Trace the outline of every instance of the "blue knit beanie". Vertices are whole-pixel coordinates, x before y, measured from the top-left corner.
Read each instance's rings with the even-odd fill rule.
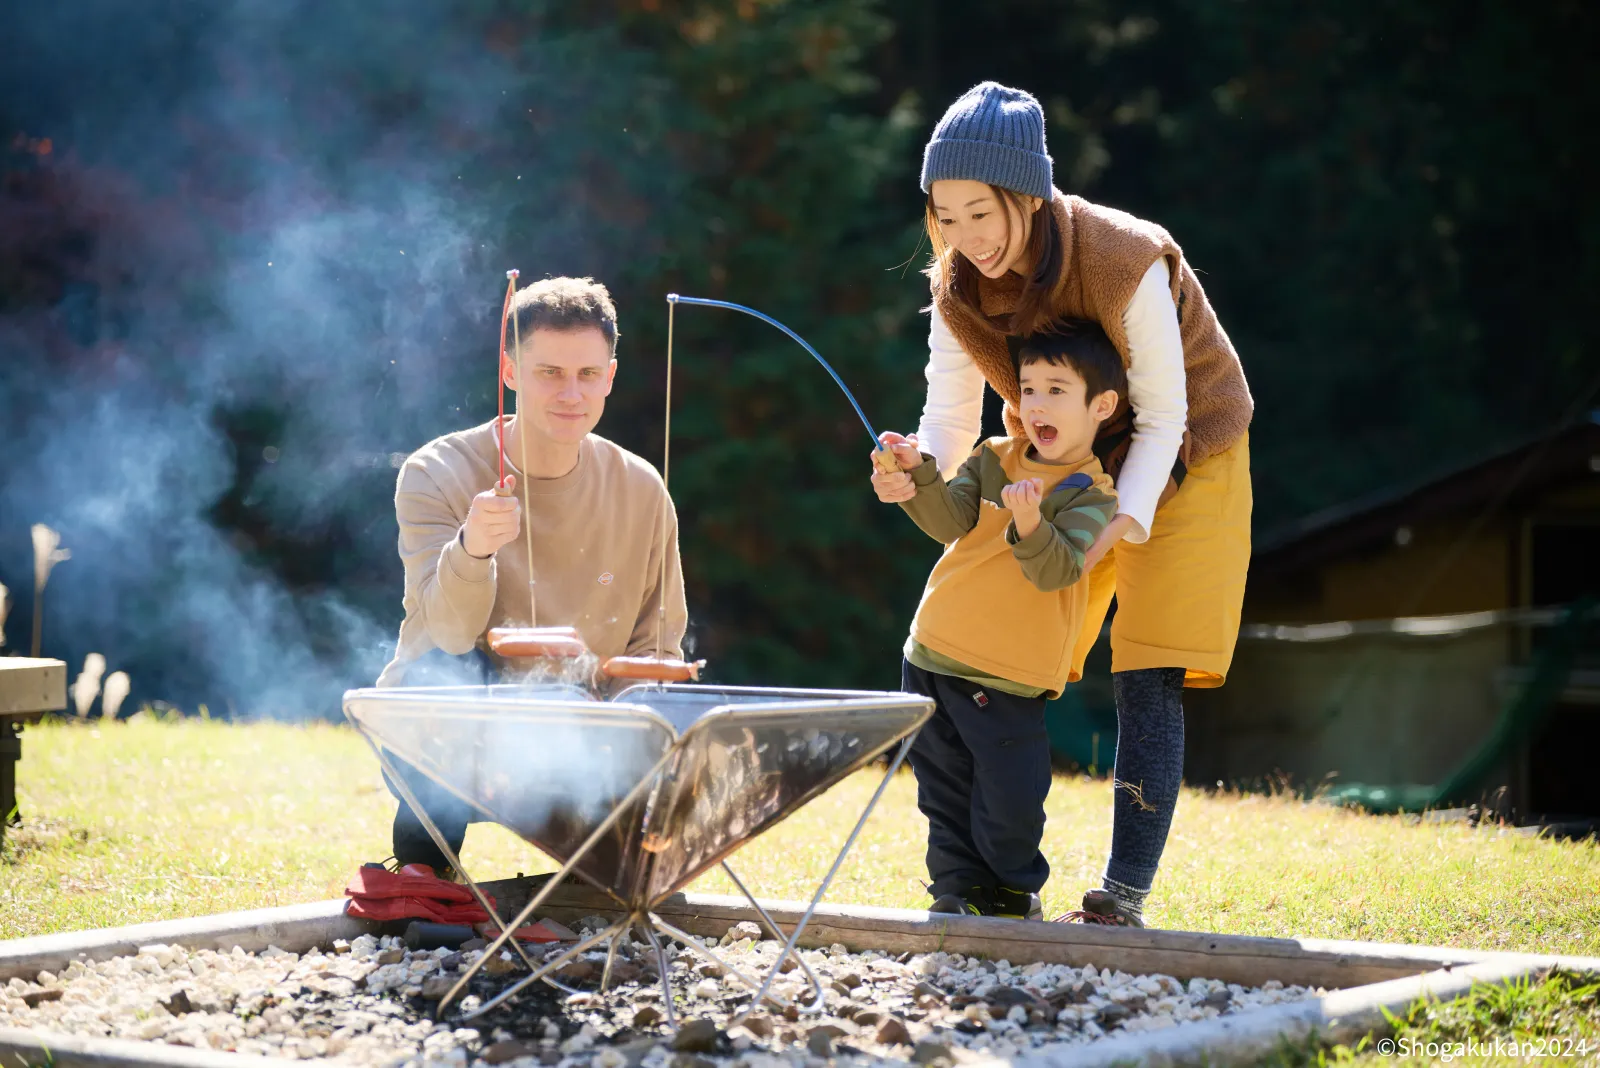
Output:
[[[925,151],[920,187],[928,193],[934,180],[965,179],[984,182],[1047,201],[1052,200],[1052,162],[1046,150],[1043,111],[1037,99],[1027,92],[987,81],[972,88],[951,105],[937,125]]]

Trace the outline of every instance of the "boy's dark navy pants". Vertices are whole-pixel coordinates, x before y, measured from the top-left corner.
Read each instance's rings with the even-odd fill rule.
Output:
[[[902,690],[932,697],[936,709],[918,735],[908,758],[918,782],[918,806],[930,823],[927,856],[932,896],[1002,887],[1023,892],[1038,892],[1048,879],[1049,865],[1040,849],[1045,820],[1044,803],[1052,780],[1043,698],[1025,698],[989,689],[961,678],[928,672],[908,662],[903,663]]]

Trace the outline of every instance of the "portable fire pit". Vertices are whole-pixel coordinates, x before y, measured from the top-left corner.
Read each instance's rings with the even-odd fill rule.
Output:
[[[605,941],[611,948],[601,986],[607,986],[619,935],[638,928],[656,951],[669,1026],[675,1020],[667,959],[657,935],[664,935],[716,963],[756,992],[749,1005],[788,1003],[767,993],[932,707],[930,699],[913,694],[678,685],[636,685],[603,702],[571,686],[496,686],[355,690],[345,696],[345,714],[365,737],[405,799],[501,932],[438,1004],[440,1018],[480,969],[510,941],[531,972],[460,1018],[473,1020],[513,997],[530,983],[546,980],[572,958]],[[799,921],[786,939],[726,862],[732,852],[836,783],[894,748],[888,770]],[[563,864],[508,924],[470,877],[396,769],[400,760]],[[657,905],[719,862],[784,946],[762,980],[745,975],[657,913]],[[616,921],[536,965],[511,936],[570,874],[605,894],[620,910]],[[801,1011],[820,1012],[824,1002],[822,983],[802,960],[815,997]]]

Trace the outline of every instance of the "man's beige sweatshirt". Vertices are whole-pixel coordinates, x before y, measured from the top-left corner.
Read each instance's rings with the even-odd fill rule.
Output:
[[[577,465],[563,477],[528,480],[528,510],[518,537],[487,559],[468,555],[459,535],[475,495],[493,488],[498,474],[498,450],[493,422],[436,439],[414,453],[402,466],[396,489],[399,549],[405,572],[404,615],[395,656],[376,681],[379,686],[403,685],[404,666],[434,648],[460,655],[483,643],[488,628],[505,625],[573,626],[596,656],[656,654],[662,556],[665,551],[665,625],[660,644],[662,656],[681,658],[686,609],[678,550],[676,514],[659,474],[646,460],[593,433],[582,441]],[[526,538],[531,531],[537,619],[530,620]],[[517,473],[520,500],[523,478],[507,457],[507,470]]]

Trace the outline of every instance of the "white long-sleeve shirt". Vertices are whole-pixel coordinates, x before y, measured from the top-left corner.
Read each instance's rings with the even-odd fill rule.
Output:
[[[1178,454],[1187,420],[1186,378],[1180,329],[1170,287],[1170,272],[1163,257],[1147,270],[1122,316],[1129,347],[1128,392],[1134,426],[1131,443],[1117,481],[1118,513],[1131,517],[1134,525],[1124,537],[1135,544],[1149,539],[1156,507]],[[931,311],[927,397],[917,435],[921,447],[935,457],[942,473],[949,478],[970,455],[981,432],[984,378],[972,358],[963,348],[936,307]]]

